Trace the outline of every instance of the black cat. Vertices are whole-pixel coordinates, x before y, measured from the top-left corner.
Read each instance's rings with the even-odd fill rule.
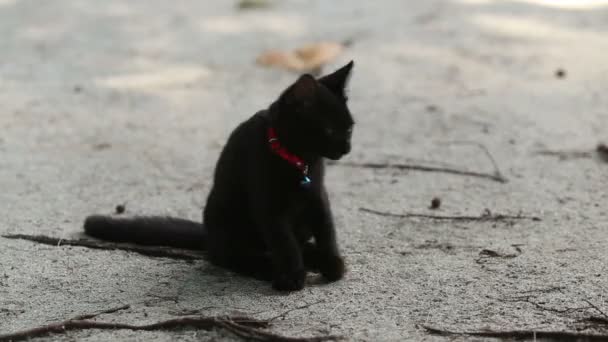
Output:
[[[245,275],[272,281],[273,287],[278,290],[291,291],[303,288],[307,270],[319,271],[328,281],[341,279],[345,272],[345,265],[338,249],[330,205],[324,183],[324,168],[323,157],[336,160],[349,153],[351,136],[354,123],[348,108],[345,87],[353,65],[352,61],[342,68],[318,80],[307,74],[300,76],[268,109],[259,112],[236,128],[230,136],[217,162],[213,184],[203,214],[203,224],[175,218],[152,217],[116,218],[101,216],[89,216],[83,225],[87,234],[101,239],[151,245],[162,245],[206,250],[210,262]]]

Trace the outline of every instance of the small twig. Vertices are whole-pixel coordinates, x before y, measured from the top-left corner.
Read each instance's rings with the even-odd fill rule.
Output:
[[[561,309],[545,306],[535,301],[536,297],[532,295],[524,295],[524,296],[509,298],[507,299],[493,298],[499,301],[509,303],[514,303],[521,302],[531,304],[540,310],[544,311],[551,312],[558,314],[565,314],[585,310],[592,308],[590,307],[577,307]]]
[[[220,309],[234,313],[244,314],[251,315],[255,315],[266,312],[268,311],[266,310],[251,312],[246,312],[248,308],[237,307],[233,307],[219,306],[214,305],[212,306],[206,306],[195,309],[185,309],[181,311],[169,311],[169,314],[176,316],[188,316],[197,315],[209,310],[210,309]]]
[[[312,337],[291,337],[279,335],[258,329],[249,328],[237,323],[228,321],[221,322],[225,328],[238,336],[248,340],[282,342],[316,342],[333,341],[344,340],[343,336],[332,335]]]
[[[588,317],[582,320],[582,322],[594,323],[595,324],[608,325],[608,318],[595,316],[590,316],[592,317]]]
[[[164,247],[140,246],[122,243],[116,243],[83,239],[72,240],[68,239],[63,239],[40,235],[9,234],[1,236],[8,239],[18,239],[30,241],[53,246],[74,246],[105,250],[121,250],[129,252],[133,252],[152,257],[162,257],[190,261],[199,260],[204,258],[204,254],[189,251]]]
[[[270,326],[270,322],[265,320],[259,320],[247,317],[227,317],[223,316],[213,317],[207,317],[199,316],[197,317],[187,317],[168,320],[146,325],[132,325],[128,324],[100,322],[85,320],[69,320],[39,327],[10,334],[0,335],[0,342],[19,341],[39,337],[46,336],[53,333],[64,333],[68,331],[77,330],[99,329],[106,330],[117,330],[124,329],[138,331],[157,331],[191,327],[206,330],[210,330],[216,328],[222,328],[238,336],[259,341],[300,342],[318,342],[342,339],[340,336],[330,336],[308,337],[300,338],[283,336],[260,330]],[[94,316],[98,314],[85,315],[83,317]]]
[[[329,319],[333,317],[333,315],[336,311],[339,308],[345,304],[351,301],[353,299],[350,299],[345,301],[338,303],[340,304],[335,305],[333,309],[331,310],[327,316],[327,319]]]
[[[591,302],[587,299],[584,299],[585,302],[592,308],[602,315],[604,319],[608,320],[608,314],[602,310],[596,305]]]
[[[564,286],[553,286],[551,287],[543,288],[527,290],[519,292],[518,291],[519,294],[532,293],[541,293],[545,294],[554,292],[556,291],[561,293],[565,288]]]
[[[491,330],[477,331],[465,331],[459,332],[439,329],[424,325],[419,325],[430,334],[444,336],[468,336],[485,337],[505,339],[530,339],[534,338],[539,339],[569,340],[574,341],[584,340],[585,341],[606,341],[608,338],[608,334],[589,334],[560,331],[544,331],[522,330],[500,331]]]
[[[486,262],[489,258],[497,258],[508,259],[515,258],[520,254],[508,254],[500,253],[496,251],[488,249],[482,249],[479,254],[479,257],[475,260],[477,264],[482,264]]]
[[[53,333],[62,333],[73,330],[103,329],[104,330],[121,330],[119,329],[152,331],[155,330],[166,330],[178,328],[191,327],[199,328],[209,330],[215,327],[222,327],[221,322],[228,319],[220,317],[188,317],[158,322],[147,325],[132,325],[128,324],[100,322],[85,320],[68,320],[10,334],[0,335],[0,342],[11,341],[17,341],[46,336]],[[264,328],[269,326],[267,322],[245,317],[233,317],[229,319],[243,326]]]
[[[361,207],[360,211],[382,216],[401,218],[421,218],[435,220],[471,221],[501,221],[524,220],[541,221],[541,218],[535,216],[515,215],[485,213],[479,216],[451,216],[435,215],[412,213],[407,213],[399,214],[375,210]]]
[[[568,151],[548,150],[540,150],[535,152],[537,155],[552,156],[557,157],[561,160],[576,159],[585,158],[589,158],[593,156],[593,153],[588,151]]]
[[[430,166],[413,164],[393,163],[374,163],[368,162],[364,163],[348,162],[330,162],[329,165],[377,169],[385,169],[389,168],[401,170],[409,170],[429,172],[435,172],[452,174],[464,176],[469,176],[487,179],[502,183],[506,183],[507,179],[501,175],[455,169],[453,168],[449,168]]]
[[[428,240],[421,244],[420,244],[414,247],[417,249],[438,249],[445,252],[449,252],[454,250],[455,246],[450,243],[445,242],[441,242],[441,243],[435,240]],[[472,247],[470,246],[464,246],[467,247]],[[472,248],[476,248],[478,247],[474,247]]]
[[[596,324],[603,325],[608,325],[608,314],[597,306],[597,305],[586,299],[583,300],[589,305],[589,308],[593,309],[598,312],[601,316],[601,317],[597,316],[593,316],[587,317],[579,321],[598,325]]]
[[[557,157],[561,160],[575,159],[586,158],[592,158],[596,154],[604,161],[608,162],[608,145],[601,143],[596,146],[595,151],[581,151],[573,150],[569,151],[551,150],[541,150],[535,152],[539,155],[553,156]]]
[[[497,177],[506,181],[506,178],[502,173],[495,159],[489,150],[486,146],[478,142],[472,141],[468,141],[462,140],[464,141],[451,141],[447,142],[448,144],[463,145],[470,145],[475,146],[482,150],[486,155],[491,162],[494,168],[494,175]]]
[[[122,306],[109,309],[97,312],[98,313],[89,314],[85,314],[73,317],[73,318],[69,320],[85,320],[94,318],[100,315],[105,314],[114,313],[120,311],[125,310],[130,308],[130,305],[126,304],[128,305],[122,305]]]
[[[280,318],[285,318],[286,315],[294,311],[295,311],[311,307],[311,306],[325,302],[325,300],[321,300],[314,302],[297,307],[288,310],[280,314],[269,319],[267,321],[272,322]]]

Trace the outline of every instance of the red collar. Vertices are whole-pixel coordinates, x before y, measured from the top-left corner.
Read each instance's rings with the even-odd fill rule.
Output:
[[[292,165],[299,170],[303,174],[303,178],[300,184],[303,186],[307,186],[312,182],[308,176],[309,166],[305,163],[303,159],[289,152],[285,147],[281,145],[275,130],[273,127],[269,127],[267,131],[267,137],[270,148],[274,153],[287,162]]]

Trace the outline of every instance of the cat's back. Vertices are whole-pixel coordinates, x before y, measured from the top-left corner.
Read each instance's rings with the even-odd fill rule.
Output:
[[[260,111],[238,125],[231,133],[220,155],[220,159],[225,158],[231,159],[238,156],[241,153],[251,152],[257,150],[265,141],[266,124],[265,111]],[[234,158],[243,161],[247,158]]]
[[[262,111],[241,123],[232,131],[225,144],[216,163],[212,187],[208,195],[207,201],[204,212],[204,220],[208,224],[234,216],[234,212],[241,212],[245,210],[247,197],[248,182],[252,181],[250,174],[254,161],[263,154],[265,123]]]
[[[215,173],[214,177],[216,186],[226,180],[232,184],[238,183],[243,180],[245,170],[252,168],[251,162],[262,157],[267,123],[265,117],[267,111],[260,111],[248,119],[238,125],[231,133],[226,143],[221,152],[215,168]]]

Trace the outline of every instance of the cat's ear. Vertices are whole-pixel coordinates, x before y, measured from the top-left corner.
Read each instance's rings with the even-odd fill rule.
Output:
[[[351,60],[349,63],[334,72],[323,77],[319,79],[319,82],[327,87],[331,91],[336,94],[343,96],[344,94],[344,90],[348,81],[354,62]]]
[[[296,82],[288,89],[284,95],[284,99],[289,103],[296,103],[303,104],[312,103],[316,95],[318,86],[317,82],[314,77],[308,74],[303,74],[305,75],[300,76]]]

